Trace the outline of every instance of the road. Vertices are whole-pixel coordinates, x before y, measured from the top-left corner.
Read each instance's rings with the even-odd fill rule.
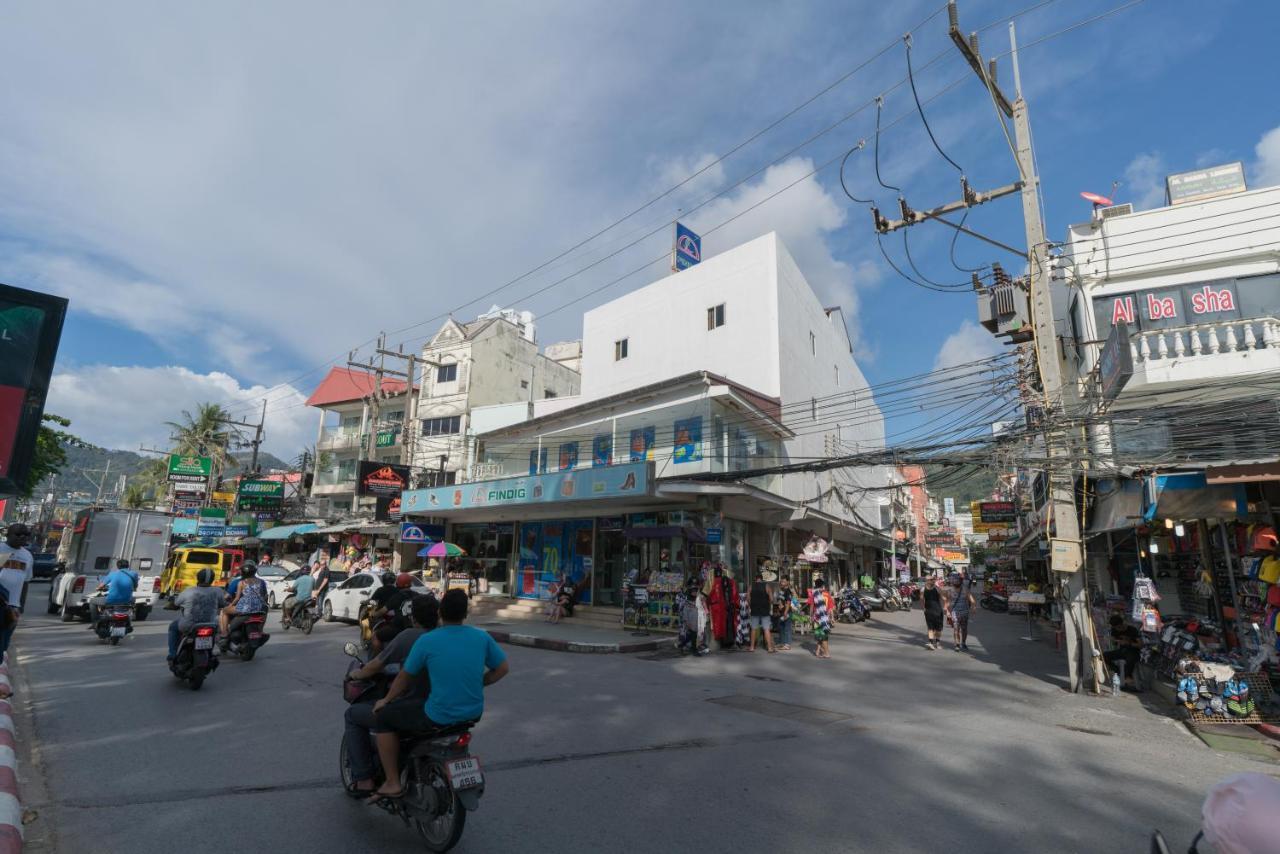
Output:
[[[926,650],[921,643],[922,616],[917,612],[881,617],[834,638],[830,662],[796,650],[775,655],[732,653],[691,660],[670,654],[597,656],[510,648],[512,676],[488,690],[488,709],[472,746],[488,767],[488,789],[457,850],[470,852],[841,851],[949,852],[1036,851],[1138,852],[1157,825],[1184,846],[1194,833],[1204,790],[1227,773],[1271,767],[1209,751],[1177,724],[1144,708],[1138,698],[1081,698],[1062,691],[1064,664],[1050,646],[1017,640],[1027,626],[1014,616],[977,614],[971,654]],[[40,818],[28,829],[29,851],[222,853],[231,851],[388,852],[421,850],[411,832],[389,816],[346,799],[337,783],[337,745],[341,735],[343,643],[356,635],[353,626],[321,624],[309,638],[277,631],[253,662],[226,661],[197,694],[170,677],[164,662],[165,612],[160,611],[117,649],[101,645],[83,624],[63,624],[34,607],[16,638],[22,682],[34,721],[39,783],[23,793]],[[39,604],[46,588],[37,584],[29,600]]]

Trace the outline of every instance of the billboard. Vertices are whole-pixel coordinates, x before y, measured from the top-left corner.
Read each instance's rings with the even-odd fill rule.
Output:
[[[673,256],[673,270],[678,272],[698,264],[701,260],[701,236],[677,221],[675,225],[675,232]]]
[[[1232,163],[1171,175],[1166,178],[1167,199],[1170,205],[1178,205],[1247,191],[1242,161]]]
[[[357,494],[364,496],[380,496],[395,497],[409,487],[410,468],[403,465],[373,461],[360,460],[357,484]]]
[[[649,495],[649,463],[641,462],[480,482],[409,491],[403,494],[403,513],[423,515],[440,515],[453,510],[615,498],[628,498]]]
[[[182,490],[203,493],[206,489],[212,470],[212,461],[210,457],[173,454],[169,457],[168,474],[168,481],[172,483],[183,484]]]
[[[240,481],[238,493],[238,504],[241,509],[251,509],[260,510],[279,509],[283,506],[284,498],[284,483],[280,481],[252,479]]]
[[[17,494],[24,489],[31,466],[49,384],[68,303],[66,299],[0,284],[0,494]]]

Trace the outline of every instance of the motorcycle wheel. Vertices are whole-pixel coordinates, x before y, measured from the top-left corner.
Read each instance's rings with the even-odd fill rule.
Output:
[[[112,635],[109,639],[110,644],[113,646],[118,646],[120,642],[121,638]]]
[[[268,609],[275,609],[277,605],[276,597],[274,592],[269,592],[268,601]]]
[[[314,626],[314,621],[309,615],[303,618],[302,630],[305,635],[310,635]]]
[[[339,763],[340,780],[345,791],[351,791],[351,787],[354,781],[351,770],[350,762],[347,750],[347,736],[345,732],[340,742]]]
[[[985,609],[992,610],[992,606],[989,600],[984,599],[980,601],[981,607]]]
[[[291,627],[291,623],[289,621],[287,616],[283,616],[281,620],[281,626],[284,631],[288,631]]]
[[[205,678],[205,674],[201,673],[193,674],[187,680],[192,691],[197,691],[201,688]]]
[[[246,643],[240,652],[240,656],[241,660],[247,662],[252,660],[257,650],[250,644]]]
[[[886,599],[883,603],[883,609],[887,612],[892,612],[897,610],[896,604],[891,600]]]
[[[442,766],[437,762],[426,763],[427,779],[423,781],[411,779],[407,781],[412,788],[429,787],[434,791],[438,805],[436,818],[428,820],[417,819],[414,823],[428,850],[435,852],[446,852],[453,848],[460,839],[465,826],[466,812],[455,796]]]

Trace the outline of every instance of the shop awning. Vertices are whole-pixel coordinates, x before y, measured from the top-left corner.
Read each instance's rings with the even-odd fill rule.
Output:
[[[1099,482],[1097,488],[1097,501],[1093,509],[1093,514],[1087,531],[1088,535],[1098,535],[1110,531],[1130,528],[1141,521],[1142,507],[1142,485],[1140,481],[1130,480],[1105,480]]]
[[[1206,482],[1210,485],[1226,485],[1251,482],[1276,481],[1280,479],[1280,463],[1252,463],[1246,464],[1219,466],[1210,466],[1205,469]]]
[[[1230,486],[1212,486],[1208,484],[1204,472],[1154,476],[1145,481],[1143,518],[1149,522],[1161,517],[1178,520],[1224,518],[1231,518],[1248,515],[1245,487],[1241,484]]]
[[[349,531],[356,531],[359,527],[361,523],[356,521],[333,524],[316,528],[312,533],[321,534],[326,534],[343,533]]]
[[[284,540],[296,535],[315,532],[318,527],[313,523],[300,523],[302,524],[286,525],[274,527],[261,532],[258,538],[261,540]]]
[[[376,525],[362,525],[357,530],[359,533],[373,536],[390,536],[397,535],[400,529],[398,525],[394,524],[380,524]]]

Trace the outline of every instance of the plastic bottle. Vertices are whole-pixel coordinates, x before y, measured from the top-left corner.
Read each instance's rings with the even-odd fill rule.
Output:
[[[1112,696],[1113,698],[1117,696],[1121,693],[1121,680],[1118,672],[1113,672],[1111,680]]]

